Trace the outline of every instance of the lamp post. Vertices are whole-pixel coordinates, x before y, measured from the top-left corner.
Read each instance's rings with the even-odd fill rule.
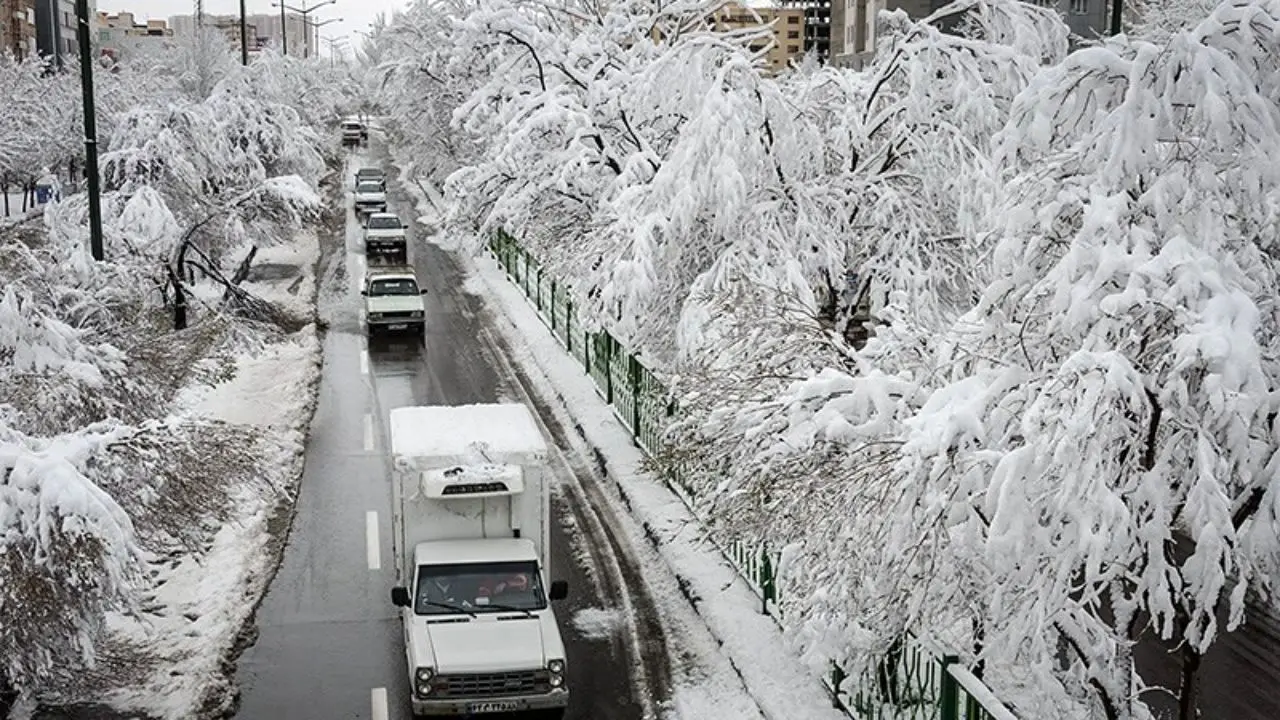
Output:
[[[309,8],[303,2],[303,8],[300,9],[283,2],[272,2],[271,7],[280,7],[281,17],[282,51],[287,55],[287,32],[285,16],[285,10],[288,9],[302,16],[305,31],[308,15],[312,12],[328,5],[335,4],[337,0],[327,0]],[[304,57],[306,57],[309,45],[308,38],[304,38]]]
[[[337,22],[341,22],[344,18],[335,18],[315,23],[311,23],[304,18],[304,28],[308,28],[307,33],[306,44],[304,47],[304,59],[308,57],[307,52],[309,48],[312,32],[326,25]]]
[[[240,0],[239,6],[240,12],[240,20],[239,25],[241,45],[242,66],[248,66],[247,30],[246,11],[246,0]]]
[[[346,37],[341,37],[324,36],[320,38],[329,44],[331,64],[331,69],[336,68],[336,53],[338,45],[346,42]]]
[[[93,60],[90,56],[90,34],[88,0],[76,0],[77,34],[82,84],[86,162],[86,172],[90,228],[90,248],[93,259],[99,261],[104,259],[97,148],[96,143],[96,125],[92,68]]]

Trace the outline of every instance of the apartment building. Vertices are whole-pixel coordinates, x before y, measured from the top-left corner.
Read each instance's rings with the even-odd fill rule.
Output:
[[[833,0],[780,0],[780,7],[789,10],[797,10],[803,12],[802,52],[807,53],[813,52],[820,62],[827,62],[831,56],[832,18]],[[835,0],[837,4],[846,0]]]
[[[96,37],[101,53],[118,59],[147,46],[162,46],[173,38],[173,30],[169,28],[166,21],[161,19],[151,19],[139,23],[133,13],[123,11],[118,13],[97,12]]]
[[[303,15],[289,12],[282,17],[277,13],[247,15],[246,22],[254,28],[250,38],[250,52],[271,47],[278,52],[282,51],[287,43],[288,54],[295,57],[316,56],[319,44],[319,31],[305,21]],[[196,20],[193,15],[175,15],[168,20],[176,35],[189,35],[195,32]],[[204,22],[221,30],[226,17],[205,15]],[[233,37],[227,36],[239,52],[238,16],[233,19],[237,24]]]
[[[67,55],[78,55],[78,27],[74,0],[34,0],[37,50],[41,56],[53,58],[60,67],[62,58]],[[90,0],[89,18],[96,16],[96,1]]]
[[[768,70],[775,74],[788,68],[793,60],[797,61],[804,55],[804,12],[798,9],[775,7],[760,7],[754,8],[735,3],[729,3],[716,10],[711,19],[716,29],[722,31],[738,30],[770,25],[773,37],[772,43],[763,40],[752,46],[756,52],[767,51]]]
[[[0,53],[9,53],[19,61],[36,55],[38,51],[36,36],[36,23],[35,0],[0,0]]]

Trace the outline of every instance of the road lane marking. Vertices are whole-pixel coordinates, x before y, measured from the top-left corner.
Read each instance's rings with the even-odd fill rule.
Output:
[[[371,694],[371,716],[372,720],[388,720],[388,714],[387,693],[386,688],[381,687],[379,688],[373,688]]]
[[[360,366],[360,371],[362,375],[369,375],[369,358],[367,349],[361,349],[359,358]]]
[[[374,450],[374,442],[373,419],[371,414],[364,415],[364,450],[370,452]]]
[[[368,511],[366,514],[366,531],[368,564],[369,570],[380,570],[380,547],[378,521],[378,516],[377,511]]]

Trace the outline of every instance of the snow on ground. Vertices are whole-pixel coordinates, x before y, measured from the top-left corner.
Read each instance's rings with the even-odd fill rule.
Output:
[[[571,621],[574,626],[585,639],[608,639],[618,634],[622,623],[622,618],[619,611],[613,608],[584,608],[576,613]]]
[[[540,397],[553,402],[592,449],[604,457],[607,473],[619,492],[622,514],[632,517],[640,527],[626,528],[641,561],[647,567],[646,580],[664,616],[673,664],[673,697],[663,720],[741,720],[762,716],[771,720],[848,720],[843,712],[833,709],[826,689],[790,649],[776,621],[760,612],[760,600],[706,537],[703,528],[671,490],[639,469],[644,456],[580,367],[569,358],[522,292],[509,282],[496,260],[487,257],[463,259],[471,274],[464,288],[485,298],[501,328],[511,341],[512,359],[528,375]],[[430,222],[440,214],[432,205],[440,202],[438,195],[429,199],[407,185],[419,198],[419,213]],[[691,627],[685,592],[692,597],[701,628]],[[432,241],[451,248],[448,242],[436,236]],[[712,637],[699,641],[708,631]]]
[[[153,565],[155,587],[142,619],[111,617],[109,627],[118,639],[147,648],[147,655],[160,661],[132,685],[115,691],[103,700],[117,709],[143,712],[168,720],[187,720],[228,682],[223,664],[263,593],[274,569],[270,526],[282,502],[291,501],[301,474],[304,445],[319,381],[321,348],[314,323],[310,324],[283,340],[237,358],[234,378],[218,385],[187,388],[177,399],[174,412],[193,414],[234,424],[257,426],[270,437],[276,453],[262,459],[270,490],[246,488],[229,500],[237,507],[238,521],[221,526],[204,556],[187,556],[177,563],[157,562]],[[314,316],[315,272],[320,247],[314,232],[300,233],[296,245],[268,248],[260,252],[254,264],[281,263],[295,266],[297,271],[278,278],[244,283],[244,288],[303,317]]]

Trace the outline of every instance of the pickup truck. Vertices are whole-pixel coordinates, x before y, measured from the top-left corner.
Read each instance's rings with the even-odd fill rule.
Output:
[[[365,254],[368,259],[381,258],[397,264],[403,264],[408,262],[407,243],[407,228],[394,213],[372,213],[368,218],[365,225],[364,238]]]
[[[416,275],[411,267],[373,267],[368,271],[361,294],[364,300],[367,333],[371,338],[380,332],[410,332],[425,338],[425,304],[422,297],[427,291],[419,286]]]
[[[381,213],[386,211],[387,207],[386,193],[383,184],[371,181],[364,181],[356,185],[354,196],[354,205],[357,215],[363,221],[366,216],[373,213]]]

